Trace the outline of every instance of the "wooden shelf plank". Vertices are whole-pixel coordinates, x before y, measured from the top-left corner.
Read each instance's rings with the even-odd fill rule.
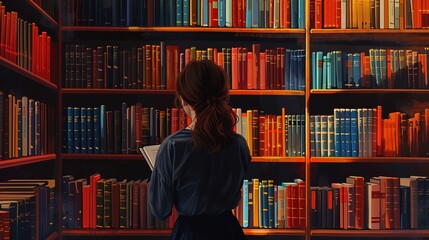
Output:
[[[395,94],[399,93],[408,94],[427,94],[429,93],[429,89],[325,89],[327,90],[319,89],[312,89],[311,91],[310,89],[310,94],[324,95],[324,94],[328,95],[333,94],[372,94],[370,93],[379,94],[386,94],[390,93]]]
[[[61,90],[62,94],[117,94],[124,95],[122,94],[133,95],[155,94],[164,95],[173,95],[175,94],[175,90],[154,90],[132,89],[86,89],[68,88],[64,88],[62,89]]]
[[[128,94],[132,95],[134,94],[139,95],[148,94],[171,95],[175,95],[175,90],[154,90],[132,89],[88,89],[66,88],[61,89],[62,94]],[[230,90],[230,95],[260,95],[262,96],[273,95],[296,96],[305,96],[305,92],[297,90]]]
[[[58,28],[58,24],[56,20],[51,16],[43,9],[36,3],[35,4],[34,0],[27,0],[28,3],[37,11],[52,25],[56,28]],[[38,22],[43,22],[41,21],[40,21]]]
[[[11,159],[5,160],[0,160],[0,169],[9,168],[13,167],[26,165],[35,163],[47,161],[51,161],[56,159],[56,154],[45,154],[43,155],[33,156],[18,158]]]
[[[171,233],[171,229],[62,229],[62,236],[169,236]],[[297,229],[243,229],[246,235],[265,236],[269,235],[294,236],[305,236],[305,230]]]
[[[364,35],[373,34],[377,35],[382,34],[390,34],[394,35],[401,34],[405,35],[414,34],[428,34],[429,30],[427,29],[401,29],[403,30],[395,29],[311,29],[310,32],[312,34],[324,34],[328,35],[337,34],[360,34]]]
[[[305,163],[305,157],[275,157],[277,156],[269,157],[263,157],[253,156],[252,158],[252,162],[271,162],[276,163],[274,162],[285,163]]]
[[[386,237],[390,238],[397,237],[425,237],[429,236],[429,230],[410,230],[406,229],[396,230],[345,230],[323,229],[318,230],[311,230],[311,236],[326,237]]]
[[[14,74],[19,75],[30,80],[35,83],[43,86],[50,90],[55,91],[57,90],[57,86],[54,84],[44,79],[30,71],[19,66],[2,57],[0,57],[0,64],[1,68],[0,71],[9,71],[13,73]]]
[[[143,156],[140,154],[62,154],[62,159],[65,160],[95,160],[93,161],[102,160],[144,160]]]
[[[139,27],[135,26],[125,27],[97,27],[75,26],[66,26],[61,28],[61,31],[66,32],[186,32],[205,33],[209,32],[220,33],[245,33],[266,34],[270,34],[274,33],[279,34],[298,34],[305,35],[305,29],[291,29],[269,28],[231,28],[209,27]]]
[[[310,161],[313,163],[429,163],[429,158],[427,157],[311,157]]]

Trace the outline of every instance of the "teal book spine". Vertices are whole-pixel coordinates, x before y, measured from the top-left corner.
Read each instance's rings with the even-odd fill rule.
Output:
[[[249,192],[249,188],[248,183],[249,183],[247,179],[244,179],[243,182],[242,192],[243,198],[243,228],[245,228],[249,227],[249,200],[248,196]]]
[[[350,122],[351,130],[351,156],[354,157],[358,157],[359,152],[358,133],[358,116],[357,109],[350,109]]]
[[[80,135],[80,109],[77,107],[74,108],[73,119],[73,130],[74,148],[74,153],[80,153],[80,140],[81,142]]]
[[[189,1],[191,0],[183,0],[183,4],[182,25],[188,27],[186,26],[190,26],[190,3]]]
[[[202,0],[203,7],[202,10],[203,8],[202,17],[202,26],[208,26],[209,22],[209,5],[208,0]],[[179,1],[181,0],[176,0]]]
[[[87,108],[83,107],[82,106],[80,113],[80,121],[81,127],[80,125],[81,132],[81,136],[80,134],[81,140],[81,153],[85,154],[88,153],[87,148],[88,139],[87,138]]]
[[[246,12],[245,10],[246,15],[245,20],[246,18],[246,28],[251,28],[252,26],[252,14],[253,4],[253,0],[246,0]]]
[[[183,1],[185,0],[176,0],[176,26],[183,26]]]
[[[218,26],[221,27],[225,27],[226,21],[225,23],[226,19],[225,17],[226,13],[225,2],[227,0],[218,0]]]

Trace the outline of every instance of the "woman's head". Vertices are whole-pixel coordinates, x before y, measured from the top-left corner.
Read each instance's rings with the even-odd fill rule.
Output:
[[[203,147],[208,147],[210,151],[214,152],[227,145],[233,140],[233,129],[237,119],[231,108],[228,104],[229,99],[228,78],[223,69],[210,60],[203,60],[201,61],[192,61],[188,63],[178,77],[176,83],[177,89],[176,93],[178,98],[180,98],[194,110],[196,115],[196,124],[194,128],[193,135],[194,146],[198,148]]]

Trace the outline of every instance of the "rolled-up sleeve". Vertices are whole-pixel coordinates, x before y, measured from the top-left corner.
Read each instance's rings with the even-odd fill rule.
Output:
[[[169,141],[165,141],[160,147],[157,154],[157,158],[154,169],[152,173],[150,182],[149,187],[149,202],[152,212],[156,218],[163,219],[167,218],[171,214],[171,210],[173,205],[172,172],[172,158],[171,160],[172,153],[172,149]]]

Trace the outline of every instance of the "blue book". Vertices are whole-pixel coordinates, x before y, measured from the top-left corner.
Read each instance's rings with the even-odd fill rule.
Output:
[[[343,156],[341,154],[341,112],[339,108],[334,108],[334,150],[334,156],[337,157]]]
[[[358,53],[354,53],[353,56],[353,87],[357,88],[360,86],[361,78],[361,63],[360,54]]]
[[[341,89],[343,88],[343,70],[342,66],[343,62],[342,57],[342,52],[340,51],[335,51],[335,62],[334,60],[335,66],[335,78],[336,84],[335,82],[336,88]]]
[[[322,74],[321,89],[327,89],[327,58],[328,60],[327,56],[323,56],[322,59]]]
[[[218,0],[218,26],[221,27],[225,27],[226,25],[226,10],[225,1],[227,0]]]
[[[93,126],[94,128],[93,115],[94,113],[93,108],[87,108],[87,134],[86,132],[87,140],[87,151],[89,154],[93,154],[94,152],[94,142]]]
[[[100,113],[100,108],[96,107],[94,107],[93,112],[93,124],[94,142],[94,154],[99,154],[100,152]]]
[[[74,153],[74,139],[73,135],[74,133],[73,126],[74,116],[73,114],[74,112],[72,107],[67,107],[67,120],[66,118],[67,124],[67,153]]]
[[[247,179],[244,179],[243,182],[242,192],[243,198],[243,228],[245,228],[249,227],[249,201],[248,197],[249,191],[248,185],[249,183]],[[254,220],[252,219],[251,219],[252,221]]]
[[[262,180],[261,182],[261,186],[260,193],[261,191],[261,196],[260,200],[262,205],[262,211],[260,216],[262,217],[262,227],[264,228],[268,228],[269,226],[269,198],[268,181],[266,180]]]
[[[288,90],[296,90],[297,88],[296,72],[297,64],[297,50],[291,50],[290,67],[290,71],[289,73],[290,77],[290,81]]]
[[[200,25],[204,26],[208,26],[209,24],[209,7],[208,0],[202,0],[203,7],[201,8],[203,9],[202,16],[202,24]],[[175,1],[179,1],[181,0],[177,0]]]
[[[341,152],[340,156],[345,157],[346,155],[346,147],[347,149],[346,142],[346,127],[345,116],[346,118],[345,110],[344,108],[340,108],[340,130],[341,148]]]
[[[326,56],[326,85],[324,89],[331,89],[332,87],[332,65],[331,67],[332,52],[328,52]]]
[[[190,26],[190,0],[183,0],[183,4],[182,25],[185,26]]]
[[[183,1],[186,1],[184,0],[176,0],[176,26],[182,26],[183,24]]]
[[[347,88],[348,74],[348,70],[347,65],[348,63],[347,58],[347,54],[346,52],[342,52],[342,73],[343,77],[342,75],[343,85],[342,83],[343,88]]]
[[[64,228],[68,228],[70,227],[69,216],[69,205],[70,207],[69,200],[69,182],[75,179],[74,178],[72,175],[63,175],[61,179],[61,186],[62,193],[61,191],[62,197],[62,217],[63,215],[62,222],[62,227]]]
[[[332,51],[331,54],[331,85],[331,89],[336,89],[337,87],[337,61],[337,53],[336,51]]]
[[[305,0],[298,0],[298,4],[297,17],[298,18],[297,20],[298,28],[300,28],[304,29],[305,27]],[[290,1],[292,2],[294,0]]]
[[[128,26],[129,22],[128,15],[128,0],[119,0],[119,26]],[[93,22],[91,25],[91,17],[89,20],[89,25],[92,26],[95,24]],[[97,12],[96,10],[95,12]]]
[[[247,28],[251,28],[252,27],[252,23],[253,5],[252,7],[253,3],[252,4],[253,0],[246,0],[246,12],[245,10],[246,16],[246,23],[245,27]]]
[[[345,113],[344,121],[345,125],[345,149],[346,157],[351,157],[351,113],[350,109],[346,108],[344,113]]]
[[[87,134],[87,109],[84,107],[82,107],[80,113],[81,119],[80,117],[81,123],[80,121],[81,127],[80,125],[81,131],[81,153],[88,153],[87,148],[88,143]]]
[[[299,49],[298,52],[298,56],[297,60],[298,60],[297,79],[298,83],[297,81],[298,86],[297,90],[305,90],[305,50],[303,49]]]
[[[298,0],[290,0],[290,19],[291,23],[290,27],[293,28],[298,28]],[[303,0],[299,0],[301,1]]]
[[[74,107],[73,120],[73,130],[74,148],[74,153],[80,153],[80,144],[81,140],[80,135],[80,108],[76,107]]]
[[[201,0],[197,0],[196,3],[196,24],[197,26],[201,26],[201,13],[202,15],[201,8]]]
[[[366,150],[366,156],[371,157],[372,155],[372,146],[373,126],[373,120],[372,122],[373,116],[373,112],[371,108],[367,108],[367,129],[366,133],[367,133],[365,140],[364,138]]]
[[[167,1],[166,18],[165,25],[168,26],[176,26],[176,4],[177,6],[176,0],[165,0]]]
[[[285,49],[284,56],[284,82],[285,90],[287,90],[289,89],[290,79],[291,81],[290,77],[289,72],[290,74],[290,66],[291,50],[289,49]]]
[[[133,13],[133,9],[134,5],[133,2],[135,1],[131,0],[125,0],[127,1],[126,4],[127,8],[126,11],[127,21],[126,26],[131,26],[135,24],[133,20],[134,15]],[[102,0],[97,0],[100,1],[104,1]]]
[[[119,0],[112,0],[112,20],[111,22],[112,26],[119,26]],[[87,5],[90,2],[88,1],[83,1],[83,6]],[[86,21],[83,19],[85,25],[87,25],[87,18]],[[82,11],[85,12],[85,10]]]
[[[278,203],[279,205],[278,198],[278,186],[276,185],[274,185],[274,196],[277,196],[277,198],[274,198],[274,227],[272,228],[278,228],[279,224],[278,213],[279,209],[278,211]]]
[[[100,108],[100,153],[102,154],[106,154],[107,152],[107,137],[106,118],[106,107],[105,105],[101,105]]]
[[[408,186],[400,186],[400,225],[401,229],[408,229],[412,226],[409,225],[411,224],[410,217],[410,187]],[[427,185],[426,183],[426,187],[428,187]]]
[[[274,222],[278,220],[276,219],[274,219],[274,201],[274,181],[272,180],[268,180],[267,190],[268,192],[268,199],[267,197],[268,205],[268,228],[274,228],[275,224]]]
[[[358,135],[358,156],[364,156],[363,153],[363,143],[364,145],[363,138],[363,110],[362,108],[358,108],[357,111],[357,117]]]
[[[287,152],[286,150],[287,156],[293,156],[292,145],[293,145],[292,140],[293,140],[292,127],[292,115],[287,115],[287,118],[284,120],[288,122],[287,127]]]
[[[250,0],[252,1],[251,8],[251,13],[250,11],[251,17],[251,27],[253,28],[257,28],[262,27],[264,26],[260,25],[259,18],[259,16],[258,18],[260,12],[259,5],[259,1],[257,0]]]
[[[358,157],[359,155],[359,151],[358,132],[358,116],[357,109],[350,109],[350,115],[351,133],[351,156],[354,157]]]

